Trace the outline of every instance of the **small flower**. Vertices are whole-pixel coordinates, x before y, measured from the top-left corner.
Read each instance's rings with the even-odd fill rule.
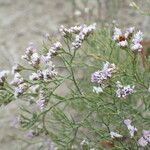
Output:
[[[93,86],[93,92],[97,94],[100,93],[104,92],[102,91],[104,90],[100,87]]]
[[[111,138],[115,139],[116,138],[122,138],[123,136],[122,135],[115,132],[110,132]]]
[[[39,96],[39,98],[36,102],[37,106],[42,110],[44,109],[45,103],[45,91],[41,90]]]
[[[35,132],[32,130],[31,130],[27,132],[26,136],[29,138],[34,138],[35,136]]]
[[[100,85],[104,83],[106,80],[112,76],[112,74],[116,72],[116,68],[115,64],[111,64],[108,62],[107,62],[103,64],[103,69],[101,70],[99,70],[93,73],[91,77],[91,82],[100,84]]]
[[[88,26],[84,25],[82,27],[80,30],[79,34],[76,35],[75,39],[72,43],[72,47],[73,45],[72,49],[77,49],[81,46],[83,42],[89,34],[93,33],[93,32],[96,28],[96,23],[92,23],[94,24]]]
[[[142,51],[143,45],[142,47],[141,43],[143,39],[143,33],[140,31],[138,31],[134,36],[132,40],[131,46],[130,47],[133,52],[138,52]]]
[[[143,147],[147,146],[148,143],[150,143],[150,130],[143,130],[142,133],[142,137],[138,140],[138,144]]]
[[[29,78],[31,81],[43,79],[43,75],[41,70],[37,70],[39,71],[32,73],[29,77]]]
[[[137,128],[136,128],[130,124],[133,122],[129,119],[125,119],[127,120],[124,120],[124,123],[127,127],[129,131],[131,138],[133,138],[135,133],[137,132]]]
[[[116,27],[114,29],[113,39],[114,41],[123,41],[121,39],[124,39],[125,40],[125,38],[123,38],[124,37],[121,30],[122,30]],[[122,37],[122,38],[121,38]]]
[[[128,46],[128,42],[126,40],[125,41],[121,41],[117,44],[121,47],[127,47]]]
[[[80,145],[82,146],[87,145],[90,143],[85,139],[82,141],[81,141]]]
[[[120,97],[125,98],[129,95],[135,92],[134,88],[136,87],[132,86],[129,85],[125,86],[124,86],[118,81],[115,83],[117,84],[117,88],[118,88],[116,92],[116,96],[119,98],[122,98]]]
[[[52,54],[56,54],[57,50],[63,49],[62,48],[62,44],[60,42],[56,42],[56,44],[55,42],[51,48],[50,47],[49,53]]]
[[[19,84],[15,89],[15,90],[14,94],[16,98],[17,97],[24,93],[28,88],[28,85],[25,83],[21,83],[23,84]]]
[[[74,15],[78,17],[82,15],[80,14],[82,14],[80,10],[76,10],[74,13]]]
[[[135,30],[135,27],[129,27],[131,28],[127,28],[125,33],[125,37],[126,39],[132,37],[133,34]]]
[[[149,141],[145,140],[142,136],[138,141],[138,144],[143,147],[147,146],[148,142]]]
[[[24,80],[21,75],[17,72],[17,73],[14,74],[14,78],[11,82],[10,84],[14,86],[17,86],[23,83],[24,81]]]
[[[40,63],[40,58],[38,54],[39,53],[33,53],[30,59],[31,64],[33,67],[38,68]]]

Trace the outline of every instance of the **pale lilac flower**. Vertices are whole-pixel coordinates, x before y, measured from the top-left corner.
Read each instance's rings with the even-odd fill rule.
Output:
[[[149,143],[150,141],[150,130],[143,130],[142,134],[143,134],[144,139],[146,139]]]
[[[143,46],[139,43],[132,43],[130,47],[133,52],[137,52],[138,50],[138,52],[142,51]]]
[[[115,64],[110,64],[109,62],[105,62],[107,63],[103,64],[103,69],[98,71],[94,72],[91,77],[91,82],[98,83],[99,84],[103,84],[105,80],[106,80],[111,77],[114,72],[116,72],[116,68]]]
[[[143,147],[147,146],[148,142],[149,141],[145,140],[142,136],[138,141],[138,144]]]
[[[23,84],[19,84],[16,88],[15,86],[15,92],[14,93],[15,97],[17,97],[24,93],[28,88],[28,87],[27,83],[21,83]]]
[[[57,50],[63,49],[62,48],[62,44],[60,42],[56,42],[56,44],[55,42],[51,48],[50,47],[49,53],[54,54],[58,51]]]
[[[135,30],[135,27],[129,27],[131,28],[127,28],[125,34],[126,39],[131,37]]]
[[[150,130],[143,130],[142,133],[142,137],[138,140],[138,144],[143,147],[147,146],[148,143],[150,143]]]
[[[102,91],[104,90],[100,87],[93,86],[93,92],[97,94],[100,93],[104,92]]]
[[[45,103],[45,94],[46,96],[45,91],[41,90],[39,96],[39,98],[36,102],[37,106],[42,110],[44,109]]]
[[[34,67],[38,67],[40,63],[40,55],[39,57],[38,53],[33,53],[30,59],[31,65]]]
[[[26,136],[29,138],[34,138],[35,136],[35,134],[33,130],[31,130],[27,132]]]
[[[122,135],[115,132],[110,132],[111,138],[114,138],[112,139],[117,138],[122,138],[123,136]]]
[[[37,70],[39,71],[32,73],[29,77],[30,80],[34,81],[35,80],[39,80],[43,78],[43,75],[41,70]]]
[[[21,57],[24,59],[28,61],[30,61],[31,57],[33,54],[34,53],[37,51],[33,43],[30,43],[28,47],[26,48],[25,55]]]
[[[132,40],[131,46],[130,47],[133,52],[138,52],[142,51],[143,45],[142,47],[141,43],[143,39],[143,33],[140,31],[138,31],[134,36]]]
[[[23,77],[17,72],[14,74],[14,79],[12,80],[10,84],[14,86],[18,86],[18,85],[23,83],[24,81]]]
[[[118,81],[116,83],[117,88],[118,88],[116,92],[116,96],[119,98],[125,98],[129,95],[135,92],[134,88],[136,87],[130,85],[124,86]]]
[[[125,119],[127,120],[124,120],[124,123],[127,127],[129,131],[131,138],[133,138],[135,133],[137,132],[137,128],[136,128],[130,124],[133,122],[129,119]]]
[[[42,71],[43,78],[45,81],[49,81],[47,80],[51,79],[57,75],[57,73],[55,69],[53,64],[50,64],[47,69],[46,69]]]
[[[6,80],[9,73],[9,71],[4,70],[0,72],[0,85],[2,85],[3,87],[3,85]]]
[[[73,45],[72,49],[77,49],[81,46],[83,42],[89,34],[93,33],[96,28],[96,23],[91,24],[93,25],[86,26],[88,25],[83,25],[83,27],[80,31],[79,34],[76,35],[75,39],[72,43],[72,47]]]
[[[114,29],[113,40],[115,41],[119,41],[119,38],[121,34],[122,36],[122,32],[121,29],[120,29],[116,27]]]

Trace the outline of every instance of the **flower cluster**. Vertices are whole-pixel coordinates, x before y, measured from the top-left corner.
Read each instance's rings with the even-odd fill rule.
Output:
[[[44,109],[45,101],[45,95],[46,95],[44,90],[41,90],[39,94],[39,98],[36,102],[37,106],[42,110]]]
[[[52,56],[56,55],[58,50],[61,50],[62,48],[62,44],[59,42],[57,42],[53,44],[50,48],[47,54],[46,55],[42,55],[40,59],[42,63],[46,63],[50,61],[51,61]]]
[[[131,139],[132,138],[133,138],[135,133],[137,132],[137,128],[136,128],[130,124],[133,122],[129,119],[125,119],[127,120],[124,120],[124,124],[126,125],[129,131]]]
[[[62,36],[66,37],[67,36],[72,35],[72,33],[75,34],[75,38],[73,42],[72,43],[72,49],[77,49],[81,47],[79,46],[81,46],[83,42],[87,37],[88,36],[92,33],[93,33],[93,32],[96,28],[96,23],[94,23],[88,26],[84,24],[85,25],[75,26],[68,29],[63,26],[60,27],[59,31],[61,32]]]
[[[127,28],[124,34],[122,33],[121,29],[120,29],[116,27],[115,27],[113,36],[113,40],[118,42],[118,45],[123,48],[128,46],[130,42],[128,41],[133,37],[130,47],[130,48],[133,52],[137,52],[142,50],[142,46],[141,43],[143,39],[143,37],[142,39],[143,35],[141,31],[138,31],[135,35],[134,32],[135,31],[134,27]]]
[[[111,77],[112,77],[112,74],[116,72],[116,68],[115,64],[112,64],[108,62],[107,62],[103,64],[103,69],[101,70],[99,70],[95,72],[91,75],[91,82],[101,84],[99,85],[103,85],[106,80]]]
[[[34,43],[30,43],[28,47],[26,48],[25,55],[22,56],[23,59],[27,60],[29,64],[36,68],[39,68],[40,62],[40,56],[39,56],[35,47],[33,44]]]
[[[52,61],[50,65],[50,62],[46,69],[42,70],[38,70],[30,75],[29,78],[29,79],[33,81],[34,80],[42,80],[47,81],[51,79],[57,75],[57,73],[54,67],[55,67],[52,63]]]
[[[0,72],[0,86],[3,86],[6,80],[9,73],[9,71],[4,70]]]
[[[14,95],[17,97],[25,92],[28,88],[28,84],[27,84],[19,73],[15,73],[14,75],[14,79],[12,80],[11,85],[15,86],[15,91]]]
[[[117,88],[118,88],[116,92],[116,96],[119,98],[125,98],[130,94],[134,93],[135,92],[134,88],[136,87],[130,85],[124,86],[118,81],[116,83]]]
[[[141,43],[143,39],[143,35],[141,31],[138,31],[134,36],[132,40],[131,46],[130,47],[132,51],[139,51],[140,52],[142,50],[143,46],[142,47]]]
[[[138,144],[143,147],[147,146],[148,143],[150,143],[150,130],[143,130],[142,135],[142,137],[138,140]]]

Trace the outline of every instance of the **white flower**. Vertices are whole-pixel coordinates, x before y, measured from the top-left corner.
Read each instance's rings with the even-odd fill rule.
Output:
[[[127,47],[128,46],[128,42],[126,40],[125,41],[121,41],[117,44],[121,47]]]
[[[127,127],[129,131],[131,138],[133,138],[135,133],[137,132],[137,128],[136,128],[130,124],[133,122],[129,119],[125,119],[127,120],[124,120],[124,123]]]
[[[122,138],[123,136],[122,135],[115,132],[110,132],[111,138],[114,138],[112,139],[117,138]]]
[[[81,14],[82,14],[80,10],[76,10],[74,13],[75,16],[81,16]]]
[[[100,87],[93,86],[93,92],[97,94],[103,92],[103,89]]]
[[[80,145],[83,146],[84,145],[88,145],[90,143],[85,139],[82,141],[81,141]]]
[[[33,53],[31,57],[31,61],[30,59],[32,65],[35,67],[39,65],[40,63],[40,58],[38,54],[39,53]]]

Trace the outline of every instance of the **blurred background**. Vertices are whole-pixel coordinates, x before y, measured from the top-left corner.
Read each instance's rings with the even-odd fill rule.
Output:
[[[34,42],[37,46],[41,45],[44,37],[48,33],[52,39],[57,32],[58,34],[58,29],[61,24],[68,25],[68,26],[76,24],[85,23],[91,23],[96,22],[102,25],[108,25],[113,23],[111,22],[115,22],[121,27],[125,27],[134,26],[143,32],[146,40],[150,42],[150,16],[146,16],[141,13],[130,6],[132,1],[130,0],[0,0],[0,69],[10,69],[12,65],[19,61],[21,56],[29,42]],[[23,137],[24,135],[23,131],[19,131],[13,127],[10,126],[14,123],[18,109],[16,104],[17,102],[13,102],[6,106],[2,106],[0,109],[0,150],[18,150],[22,149],[18,143],[20,136]],[[150,0],[133,0],[140,8],[144,12],[150,12]]]

